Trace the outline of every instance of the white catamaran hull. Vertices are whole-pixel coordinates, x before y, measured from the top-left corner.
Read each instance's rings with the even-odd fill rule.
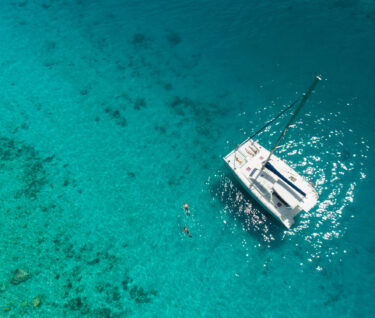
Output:
[[[260,203],[263,207],[286,227],[289,228],[294,224],[294,218],[301,210],[308,211],[317,203],[318,195],[313,186],[302,177],[283,161],[274,155],[263,169],[262,168],[270,152],[251,139],[248,139],[225,157],[224,160],[236,178],[253,198]]]

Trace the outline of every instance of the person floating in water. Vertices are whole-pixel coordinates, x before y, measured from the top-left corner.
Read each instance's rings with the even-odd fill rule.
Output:
[[[185,203],[184,206],[185,211],[187,216],[190,216],[190,212],[189,207],[187,203]]]
[[[184,231],[191,239],[192,236],[188,230],[185,224]]]

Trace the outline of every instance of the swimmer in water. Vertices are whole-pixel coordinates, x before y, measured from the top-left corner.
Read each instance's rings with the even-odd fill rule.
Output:
[[[191,239],[192,236],[188,230],[185,224],[184,231]]]
[[[185,203],[184,206],[185,211],[187,216],[190,216],[190,212],[189,207],[187,203]]]

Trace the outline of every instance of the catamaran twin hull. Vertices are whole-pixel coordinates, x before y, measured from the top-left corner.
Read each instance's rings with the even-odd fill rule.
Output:
[[[224,159],[234,175],[251,196],[255,198],[262,206],[285,226],[289,229],[294,223],[294,217],[303,210],[307,212],[315,205],[318,199],[318,195],[313,186],[302,177],[289,166],[275,155],[265,164],[266,160],[269,156],[270,152],[261,146],[255,141],[248,139],[225,157]]]

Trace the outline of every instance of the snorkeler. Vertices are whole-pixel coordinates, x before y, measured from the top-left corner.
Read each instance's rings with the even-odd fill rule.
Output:
[[[191,239],[192,236],[188,230],[185,224],[184,231]]]
[[[187,216],[190,216],[190,212],[189,207],[187,203],[185,203],[184,206],[185,211]]]

